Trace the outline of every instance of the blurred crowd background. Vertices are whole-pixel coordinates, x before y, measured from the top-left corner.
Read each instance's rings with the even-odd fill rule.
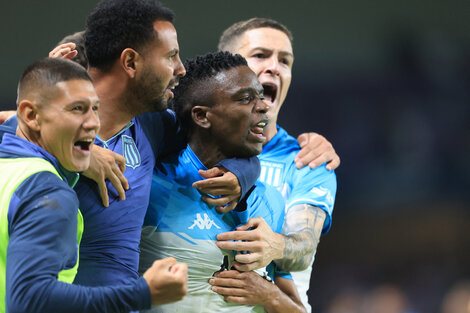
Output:
[[[332,142],[343,162],[337,171],[338,189],[331,232],[322,237],[314,266],[310,297],[314,312],[329,313],[470,313],[470,2],[466,0],[429,1],[421,0],[356,0],[226,1],[220,0],[176,1],[164,0],[165,4],[176,11],[176,25],[183,59],[214,50],[219,36],[224,29],[236,21],[256,16],[275,18],[293,31],[295,59],[291,89],[280,115],[280,125],[294,136],[306,131],[319,132]],[[34,60],[44,56],[66,35],[83,29],[86,16],[96,4],[95,0],[69,1],[47,0],[39,1],[5,0],[0,3],[1,56],[0,61],[0,110],[15,109],[16,83],[24,67]]]

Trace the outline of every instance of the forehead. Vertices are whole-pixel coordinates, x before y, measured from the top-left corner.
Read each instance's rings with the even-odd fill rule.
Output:
[[[60,82],[53,86],[52,86],[50,91],[46,91],[51,97],[49,99],[54,103],[66,104],[71,102],[83,100],[84,101],[88,101],[97,102],[98,98],[94,88],[91,82],[87,80],[77,79],[66,81]]]
[[[262,90],[261,84],[260,84],[256,75],[248,66],[238,66],[219,73],[214,77],[216,91],[220,91],[226,95],[230,95],[234,94],[243,89],[250,88],[254,89],[255,91]]]
[[[271,28],[266,27],[262,28],[251,29],[242,34],[238,42],[238,46],[242,49],[251,49],[262,48],[272,50],[277,50],[286,52],[292,54],[293,52],[292,45],[287,35],[283,32],[279,30]]]
[[[164,53],[173,49],[178,49],[178,45],[177,34],[176,30],[174,26],[171,22],[165,21],[158,21],[158,20],[153,23],[154,29],[157,32],[158,36],[157,38],[151,46],[153,51],[159,51]]]

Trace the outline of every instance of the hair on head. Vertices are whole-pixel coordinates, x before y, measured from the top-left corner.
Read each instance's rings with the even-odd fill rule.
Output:
[[[76,47],[75,49],[79,53],[71,60],[79,64],[85,68],[86,70],[88,67],[88,60],[86,55],[85,44],[84,35],[85,31],[81,31],[65,36],[57,45],[57,46],[63,44],[73,42],[71,43],[75,43]]]
[[[240,66],[248,66],[246,60],[238,54],[232,54],[228,52],[217,51],[198,56],[196,58],[187,60],[184,65],[186,69],[186,75],[179,80],[179,84],[174,91],[174,99],[172,107],[180,121],[184,130],[188,132],[192,124],[191,110],[194,106],[199,105],[209,106],[211,102],[206,99],[201,101],[200,97],[194,95],[194,92],[200,90],[200,94],[205,92],[201,88],[201,82],[205,82],[219,73]]]
[[[173,23],[174,18],[174,14],[172,10],[153,0],[101,0],[94,10],[88,17],[86,22],[85,41],[85,45],[89,66],[94,67],[104,71],[108,70],[124,49],[131,48],[136,50],[141,53],[147,44],[157,36],[153,23],[158,20],[167,21]]]
[[[260,18],[257,17],[242,21],[236,23],[232,25],[223,32],[219,40],[218,46],[218,50],[223,51],[232,51],[232,44],[243,34],[247,31],[252,29],[263,28],[271,28],[276,29],[285,33],[291,42],[291,44],[293,40],[293,36],[289,29],[284,25],[274,20],[266,18]]]
[[[23,95],[31,91],[41,91],[48,87],[53,86],[60,82],[74,80],[86,80],[92,82],[91,78],[85,69],[77,63],[67,60],[56,58],[44,58],[33,63],[26,68],[21,77],[18,86],[18,100],[21,100]]]

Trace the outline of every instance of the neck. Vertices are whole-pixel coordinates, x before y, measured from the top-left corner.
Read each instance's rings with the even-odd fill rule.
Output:
[[[197,134],[194,134],[189,141],[189,145],[195,154],[202,163],[209,169],[222,160],[227,158],[210,139],[208,140],[202,136],[198,136]]]
[[[266,140],[263,146],[267,144],[277,133],[277,129],[276,125],[277,123],[277,119],[273,119],[275,120],[271,120],[269,124],[265,127],[264,132],[263,132],[266,137]]]
[[[93,80],[94,87],[100,100],[100,128],[99,135],[103,140],[107,140],[113,136],[129,123],[135,115],[128,109],[133,107],[131,103],[128,103],[125,95],[127,84],[127,78],[124,73],[115,67],[113,67],[108,73],[95,68],[90,68],[89,73]]]
[[[38,135],[33,133],[29,131],[28,127],[21,122],[19,118],[18,119],[18,125],[16,131],[16,136],[26,140],[39,146],[43,148],[43,147],[40,143],[40,141]]]

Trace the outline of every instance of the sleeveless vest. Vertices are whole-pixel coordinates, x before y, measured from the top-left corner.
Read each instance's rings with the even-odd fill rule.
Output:
[[[51,163],[43,159],[34,157],[28,157],[26,158],[0,159],[0,250],[0,313],[5,312],[6,276],[6,268],[7,248],[9,240],[8,227],[8,211],[11,199],[15,191],[24,180],[33,175],[40,172],[47,171],[53,173],[62,179],[58,172]],[[78,253],[77,256],[77,262],[73,268],[63,270],[58,273],[58,280],[67,283],[72,283],[77,272],[78,264]],[[83,217],[78,209],[77,220],[77,239],[78,247],[80,242],[83,231]]]

